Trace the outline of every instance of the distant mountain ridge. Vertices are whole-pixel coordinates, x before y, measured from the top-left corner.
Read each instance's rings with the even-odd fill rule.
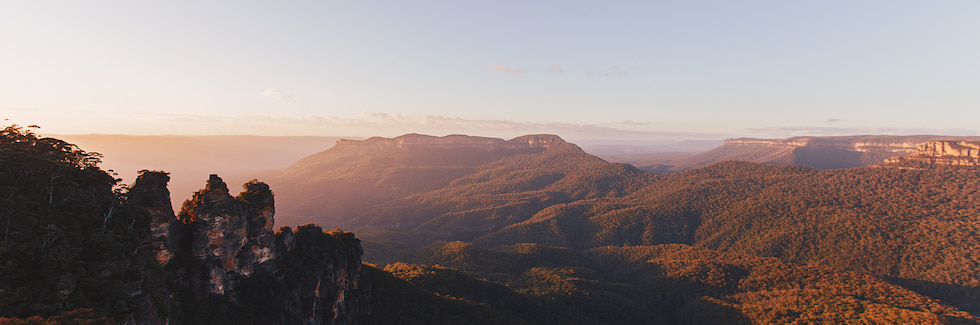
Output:
[[[913,153],[920,144],[931,141],[980,141],[980,137],[929,135],[911,135],[907,136],[887,135],[856,135],[854,136],[832,136],[828,137],[804,136],[779,139],[741,138],[726,140],[723,145],[711,150],[643,169],[654,172],[674,172],[697,168],[727,160],[735,160],[778,165],[798,165],[824,169],[864,167],[882,163],[889,158],[903,156]]]
[[[770,165],[730,160],[702,168],[667,174],[647,173],[629,165],[607,162],[558,137],[547,147],[490,150],[487,144],[504,144],[506,140],[463,137],[444,138],[410,135],[403,138],[354,141],[305,158],[269,181],[276,190],[283,210],[295,213],[292,220],[337,225],[354,231],[364,241],[366,261],[401,261],[398,255],[438,241],[462,241],[486,247],[531,243],[584,250],[605,246],[681,244],[727,252],[777,258],[794,264],[813,263],[903,281],[920,292],[934,293],[949,303],[974,313],[980,313],[973,297],[980,297],[977,274],[970,272],[980,241],[971,234],[978,225],[969,217],[979,205],[969,189],[980,181],[970,170],[948,166],[914,170],[891,168],[856,168],[825,170],[790,165],[802,158],[824,157],[824,162],[881,163],[884,156],[904,154],[926,136],[863,136],[823,138],[803,137],[778,140],[734,139],[714,152],[718,157],[749,153]],[[964,292],[957,298],[938,289],[944,284]],[[944,237],[933,236],[941,228]],[[942,240],[956,240],[955,246]]]
[[[854,323],[980,324],[979,221],[980,175],[974,166],[944,162],[978,158],[979,143],[936,141],[918,146],[917,156],[945,159],[915,168],[854,168],[830,170],[729,161],[678,173],[650,174],[629,165],[607,162],[556,136],[534,135],[507,140],[461,136],[435,137],[413,134],[391,139],[353,140],[306,158],[272,177],[281,188],[250,180],[235,198],[215,174],[175,216],[168,204],[167,173],[146,171],[124,196],[115,197],[109,185],[117,182],[96,167],[98,155],[74,150],[72,173],[47,168],[48,155],[36,155],[34,164],[0,149],[1,176],[22,186],[1,188],[0,222],[16,227],[0,242],[0,255],[25,267],[0,264],[0,288],[28,299],[65,300],[63,288],[79,287],[71,298],[80,306],[38,304],[0,294],[4,316],[51,315],[51,322],[87,311],[69,308],[93,306],[97,316],[184,319],[187,324],[208,323],[522,324],[549,323],[573,324]],[[285,223],[317,222],[354,230],[358,235],[307,225],[272,233],[274,187],[276,201],[293,201],[293,211],[310,213]],[[80,251],[73,247],[109,253],[77,255],[86,263],[62,262]],[[73,146],[52,139],[29,140],[56,149]],[[99,189],[74,187],[88,184],[84,176],[97,176]],[[20,269],[35,269],[45,275],[42,282]],[[63,281],[65,272],[85,276],[77,282]],[[17,132],[12,132],[10,149],[22,147]],[[732,145],[783,146],[750,140]],[[383,270],[359,262],[360,253]],[[813,146],[811,141],[785,146]],[[48,295],[31,294],[35,287]]]
[[[361,141],[346,140],[329,149],[302,159],[285,169],[263,178],[276,188],[280,199],[280,216],[289,223],[306,222],[311,218],[323,224],[339,224],[352,229],[364,224],[350,222],[366,212],[418,194],[449,187],[474,188],[466,183],[482,182],[490,178],[505,178],[510,185],[499,184],[493,189],[472,190],[486,194],[516,191],[523,187],[536,188],[562,182],[566,175],[556,170],[563,170],[563,165],[578,164],[593,166],[613,165],[615,169],[640,175],[641,171],[625,164],[610,164],[586,153],[580,148],[554,135],[528,135],[509,140],[455,135],[443,137],[410,134],[394,138],[373,138]],[[542,168],[533,173],[523,173],[505,176],[498,175],[494,171],[515,164],[540,164]],[[604,172],[597,171],[593,176],[579,172],[563,182],[567,182],[576,177],[602,177]],[[539,199],[548,201],[567,200],[566,194]],[[580,187],[566,192],[584,191],[588,187]]]
[[[390,148],[407,149],[420,148],[467,149],[493,151],[513,149],[521,149],[548,148],[553,145],[567,143],[562,139],[555,135],[542,134],[521,136],[510,140],[506,140],[495,138],[461,135],[451,135],[440,137],[413,133],[400,136],[394,138],[374,137],[364,140],[354,140],[342,139],[338,140],[335,146],[338,150],[353,148],[364,149],[386,149]]]

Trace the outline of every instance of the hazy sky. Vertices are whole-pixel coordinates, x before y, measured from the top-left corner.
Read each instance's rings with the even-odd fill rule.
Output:
[[[509,137],[529,133],[558,133],[568,138],[715,138],[735,136],[777,137],[795,135],[930,133],[978,135],[980,115],[980,1],[498,1],[0,1],[0,116],[6,124],[39,124],[42,133],[207,134],[390,136],[413,132],[441,135],[455,133]]]

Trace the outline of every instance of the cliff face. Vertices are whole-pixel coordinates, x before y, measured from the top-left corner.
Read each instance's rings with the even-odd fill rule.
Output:
[[[918,164],[933,165],[976,166],[980,166],[980,142],[966,141],[931,141],[919,145],[914,153],[903,157],[895,157],[885,160],[885,165],[914,165]]]
[[[902,136],[880,135],[858,135],[856,136],[843,136],[823,137],[805,136],[780,139],[764,139],[748,138],[730,139],[718,148],[679,160],[672,166],[668,166],[668,171],[678,171],[702,167],[725,160],[736,160],[770,164],[792,164],[824,169],[848,168],[869,166],[881,163],[885,159],[903,156],[915,153],[920,144],[932,141],[942,141],[954,143],[960,141],[976,141],[980,139],[973,137],[922,135]]]
[[[440,137],[418,134],[408,134],[393,138],[373,137],[362,141],[342,139],[336,143],[335,148],[340,149],[388,149],[392,148],[405,149],[431,148],[452,149],[457,149],[461,148],[486,151],[525,149],[546,149],[557,144],[566,143],[560,137],[553,135],[528,135],[508,140],[493,138],[459,135],[452,135]]]
[[[299,227],[294,231],[287,227],[282,228],[275,238],[276,247],[281,254],[278,260],[279,274],[285,286],[292,289],[291,294],[284,297],[282,314],[280,324],[354,324],[358,317],[368,311],[367,289],[361,277],[361,257],[363,253],[360,243],[352,233],[336,230],[325,232],[317,225],[307,224]]]
[[[359,241],[350,233],[339,231],[325,232],[315,225],[300,226],[295,232],[287,226],[274,232],[274,197],[268,185],[254,180],[246,183],[238,196],[232,197],[225,183],[216,175],[211,175],[205,187],[184,203],[177,217],[169,207],[169,193],[166,188],[167,173],[144,171],[130,191],[131,202],[144,208],[151,216],[151,245],[160,264],[165,266],[171,305],[181,309],[174,319],[145,320],[146,323],[164,323],[174,321],[181,323],[234,323],[242,321],[261,324],[353,324],[368,301],[359,276],[362,252]]]
[[[175,233],[178,222],[174,214],[170,201],[170,193],[167,187],[170,178],[167,172],[142,170],[128,194],[130,203],[144,208],[150,216],[150,244],[154,251],[157,262],[163,265],[167,265],[173,257],[173,251],[172,247],[176,247]]]
[[[216,175],[211,175],[205,188],[195,194],[193,199],[185,201],[178,218],[190,228],[190,255],[207,268],[208,292],[214,294],[224,294],[226,290],[233,290],[240,277],[250,276],[255,268],[264,267],[272,271],[275,267],[269,263],[276,255],[272,245],[273,234],[272,229],[274,209],[272,194],[267,185],[256,182],[246,184],[245,191],[236,198],[231,196],[225,183]]]

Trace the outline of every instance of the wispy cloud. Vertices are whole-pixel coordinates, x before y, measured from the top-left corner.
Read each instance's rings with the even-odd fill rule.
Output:
[[[827,123],[833,123],[840,122],[843,120],[836,118],[831,118],[826,120]]]
[[[472,56],[468,56],[459,59],[459,62],[474,62],[476,59],[477,58]]]
[[[550,73],[563,73],[563,69],[561,65],[559,64],[554,64],[550,66],[549,66],[547,70]]]
[[[456,117],[450,117],[438,115],[409,115],[369,112],[360,114],[366,120],[391,126],[401,126],[427,128],[452,129],[487,129],[510,130],[521,130],[545,126],[549,127],[562,126],[571,126],[571,124],[555,123],[528,123],[503,120],[487,120],[467,119]]]
[[[283,102],[295,103],[296,101],[294,96],[290,94],[284,94],[280,92],[273,88],[268,88],[263,91],[261,95],[272,98],[278,101]]]
[[[624,120],[619,122],[620,125],[629,126],[644,126],[651,125],[651,123],[647,122],[643,122],[628,120]]]
[[[514,74],[520,76],[527,71],[522,68],[512,68],[505,66],[501,64],[497,64],[493,66],[489,66],[485,69],[488,71],[500,72],[505,73]]]
[[[259,132],[263,135],[290,135],[355,136],[359,137],[382,136],[396,136],[408,133],[422,133],[435,135],[462,134],[508,138],[528,134],[556,134],[568,140],[601,140],[634,139],[654,140],[661,139],[722,139],[730,136],[728,134],[688,132],[660,132],[623,129],[624,125],[619,123],[601,124],[551,122],[529,122],[506,120],[482,119],[474,119],[437,115],[414,115],[368,112],[355,116],[336,116],[332,115],[303,117],[263,116],[254,115],[237,117],[188,115],[182,116],[171,116],[169,121],[180,127],[201,126],[218,134],[255,134]]]
[[[975,136],[980,135],[979,131],[974,129],[954,128],[933,129],[929,128],[878,127],[771,127],[767,128],[749,128],[745,130],[754,136],[776,137],[799,136],[833,136],[856,135],[913,135],[917,134],[940,135],[971,136]]]
[[[599,77],[606,78],[611,78],[622,77],[627,75],[627,71],[621,68],[617,65],[613,65],[611,68],[602,70],[598,72],[594,72],[590,71],[586,72],[586,76],[590,77],[601,78]]]

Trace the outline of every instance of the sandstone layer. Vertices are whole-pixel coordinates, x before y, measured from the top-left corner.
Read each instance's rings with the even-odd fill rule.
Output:
[[[934,165],[971,166],[980,166],[980,142],[968,141],[931,141],[919,145],[914,153],[903,157],[895,157],[885,160],[885,165],[913,165],[917,164]]]

